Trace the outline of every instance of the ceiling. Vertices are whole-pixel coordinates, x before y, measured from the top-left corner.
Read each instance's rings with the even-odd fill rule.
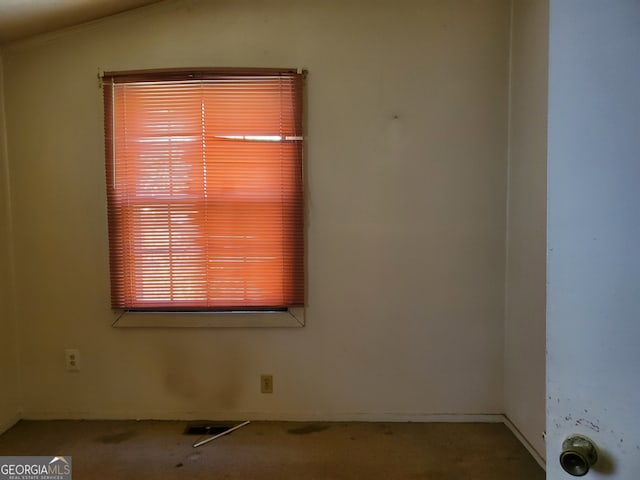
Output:
[[[16,40],[23,39],[31,36],[64,28],[101,18],[149,4],[158,2],[160,0],[0,0],[0,45]]]

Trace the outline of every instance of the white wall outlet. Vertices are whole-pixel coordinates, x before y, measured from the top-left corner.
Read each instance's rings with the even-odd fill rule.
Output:
[[[65,360],[66,370],[72,372],[76,372],[80,370],[80,359],[79,350],[75,349],[65,349]]]
[[[269,394],[273,393],[273,376],[269,374],[262,374],[260,378],[261,388],[261,393],[265,394]]]

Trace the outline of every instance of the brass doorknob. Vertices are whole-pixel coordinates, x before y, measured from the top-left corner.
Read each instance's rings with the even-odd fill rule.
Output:
[[[593,443],[589,438],[579,435],[572,435],[564,440],[562,444],[562,452],[560,455],[560,463],[563,469],[572,476],[583,476],[587,474],[591,466],[595,464],[598,458],[596,449]]]

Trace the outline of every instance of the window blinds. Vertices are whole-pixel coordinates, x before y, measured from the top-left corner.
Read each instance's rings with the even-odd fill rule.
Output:
[[[190,71],[107,73],[104,77],[105,142],[112,302],[112,308],[131,310],[230,310],[279,309],[304,305],[304,237],[302,163],[302,75],[293,71],[259,70],[241,71],[219,70],[215,71]]]

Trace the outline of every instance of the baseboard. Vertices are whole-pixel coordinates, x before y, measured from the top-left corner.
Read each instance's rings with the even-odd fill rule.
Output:
[[[23,413],[22,418],[26,420],[205,420],[222,420],[239,421],[243,420],[264,421],[297,421],[352,422],[405,422],[428,423],[446,422],[459,423],[504,423],[504,416],[500,414],[443,414],[397,413],[392,412],[384,413],[320,413],[298,412],[233,412],[199,411],[186,412],[148,411],[131,412],[117,411],[96,413],[92,412],[56,412],[32,411]]]
[[[1,421],[0,422],[0,435],[7,431],[15,425],[21,420],[20,416],[17,414],[5,420]]]
[[[509,428],[514,435],[523,445],[528,451],[540,466],[546,471],[546,461],[537,451],[532,445],[513,423],[506,415],[503,415],[504,420],[504,424]]]

